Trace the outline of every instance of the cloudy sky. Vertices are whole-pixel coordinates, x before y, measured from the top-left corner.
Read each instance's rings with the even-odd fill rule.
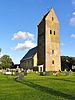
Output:
[[[24,56],[29,49],[35,47],[37,44],[37,35],[38,31],[37,26],[43,15],[49,11],[51,7],[53,7],[59,19],[60,23],[60,35],[61,51],[61,55],[75,56],[75,0],[0,0],[0,48],[2,48],[2,50],[1,57],[4,54],[8,54],[13,59],[14,63],[19,63],[20,59]]]

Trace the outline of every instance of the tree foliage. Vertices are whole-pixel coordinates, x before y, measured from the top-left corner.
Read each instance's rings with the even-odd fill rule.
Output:
[[[10,68],[11,67],[13,63],[12,60],[9,55],[3,55],[0,59],[0,66],[3,68]]]
[[[2,50],[0,47],[0,54]]]
[[[64,70],[65,70],[65,69],[69,71],[70,70],[72,70],[72,65],[75,65],[75,57],[63,56],[61,56],[61,69]]]

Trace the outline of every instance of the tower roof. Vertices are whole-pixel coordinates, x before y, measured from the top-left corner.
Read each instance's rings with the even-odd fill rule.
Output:
[[[53,10],[53,6],[42,18],[40,22],[39,21],[38,26],[44,19],[45,21],[45,19],[51,11],[55,13],[54,8]]]

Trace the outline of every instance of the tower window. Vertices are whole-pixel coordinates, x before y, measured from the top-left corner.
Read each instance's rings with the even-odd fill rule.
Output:
[[[52,34],[52,30],[50,30],[50,34]]]
[[[54,19],[54,17],[52,17],[52,22]]]
[[[52,54],[54,54],[54,50],[52,50]]]
[[[55,36],[55,32],[54,30],[54,34]]]
[[[52,60],[52,64],[54,64],[54,60]]]

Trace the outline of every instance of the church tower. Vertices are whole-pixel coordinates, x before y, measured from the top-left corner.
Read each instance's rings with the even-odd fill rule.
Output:
[[[60,33],[59,35],[60,31],[60,26],[59,21],[52,7],[51,10],[45,15],[41,21],[38,26],[38,42],[37,57],[37,64],[39,65],[43,65],[43,71],[47,72],[52,71],[57,71],[61,70],[61,66],[60,55]]]

